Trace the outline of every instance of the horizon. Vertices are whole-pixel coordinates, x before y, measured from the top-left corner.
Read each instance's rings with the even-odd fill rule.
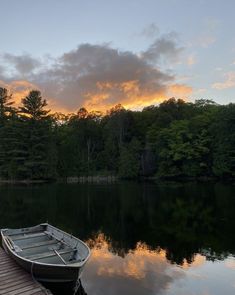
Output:
[[[107,115],[113,110],[122,110],[136,112],[141,112],[148,108],[153,107],[160,107],[161,104],[166,102],[175,101],[173,102],[177,103],[180,101],[186,104],[195,104],[198,102],[203,101],[208,104],[214,104],[218,106],[226,106],[231,104],[235,104],[235,103],[231,102],[223,104],[220,104],[213,100],[205,99],[195,99],[195,101],[184,100],[184,99],[172,97],[167,98],[162,100],[155,104],[151,104],[147,105],[142,108],[128,108],[124,106],[120,103],[118,103],[114,105],[109,108],[101,110],[96,110],[94,109],[90,110],[86,108],[83,106],[81,106],[77,109],[73,111],[64,111],[66,112],[60,111],[56,111],[52,109],[50,109],[50,105],[45,97],[41,97],[42,101],[45,100],[46,104],[45,106],[46,110],[51,115],[61,114],[62,115],[71,116],[75,115],[79,113],[79,111],[83,110],[87,111],[87,114],[97,113],[98,114],[102,117]],[[31,91],[39,91],[41,95],[41,91],[37,89],[33,89],[20,100],[17,104],[14,100],[14,97],[13,93],[8,93],[9,97],[11,97],[12,106],[16,108],[17,109],[21,108],[23,105],[23,99],[30,96],[29,95]]]
[[[226,104],[235,102],[234,94],[235,82],[235,38],[231,37],[235,30],[232,25],[232,14],[235,4],[232,0],[228,0],[225,5],[220,1],[200,1],[188,4],[186,0],[149,1],[129,1],[128,3],[102,0],[98,3],[70,0],[70,5],[65,1],[42,1],[32,5],[29,0],[17,1],[6,1],[1,1],[4,14],[1,18],[2,24],[0,31],[4,37],[0,52],[0,87],[6,87],[13,93],[13,97],[18,105],[31,89],[39,89],[53,111],[67,113],[74,112],[83,107],[90,111],[94,110],[105,111],[120,103],[127,109],[140,110],[149,105],[156,105],[167,99],[173,97],[191,102],[201,98],[214,100],[217,104]]]

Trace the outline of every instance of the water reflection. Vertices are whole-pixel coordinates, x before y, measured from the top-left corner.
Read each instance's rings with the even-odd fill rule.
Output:
[[[52,294],[57,295],[87,295],[87,294],[84,288],[81,280],[79,280],[78,285],[77,287],[76,284],[77,283],[62,283],[58,284],[52,283],[43,283],[44,286],[52,292]]]
[[[166,251],[160,248],[150,249],[145,243],[141,242],[137,243],[136,248],[127,252],[124,257],[114,253],[111,241],[103,233],[99,233],[94,240],[89,240],[88,242],[92,248],[92,255],[83,276],[83,284],[88,294],[103,295],[103,294],[116,295],[120,294],[137,295],[149,294],[180,295],[184,294],[217,295],[225,294],[230,295],[234,294],[235,288],[234,280],[235,272],[235,260],[231,255],[222,262],[219,260],[213,262],[209,260],[204,256],[200,254],[195,254],[193,260],[189,264],[185,258],[181,266],[169,262]]]
[[[85,292],[89,294],[117,294],[121,292],[128,294],[177,294],[181,284],[193,287],[196,281],[191,278],[200,278],[203,293],[210,280],[216,285],[218,279],[227,291],[220,293],[231,294],[231,284],[227,280],[234,272],[232,257],[235,253],[235,186],[220,184],[170,184],[156,185],[152,184],[121,183],[110,185],[66,185],[62,184],[27,187],[0,187],[0,228],[9,227],[23,227],[47,221],[89,242],[92,247],[92,257],[85,271],[82,281]],[[213,272],[217,271],[226,273],[226,279]],[[208,277],[204,272],[208,267],[212,276]],[[189,291],[185,294],[202,294]],[[217,294],[217,287],[212,294]]]
[[[150,250],[146,244],[139,242],[134,250],[130,250],[126,253],[125,258],[113,253],[110,251],[112,246],[109,241],[105,238],[103,234],[99,234],[94,242],[94,247],[92,250],[92,255],[84,276],[84,280],[87,290],[96,290],[94,294],[101,294],[100,291],[105,285],[105,294],[136,294],[157,294],[162,290],[163,290],[176,279],[183,277],[185,273],[180,269],[175,268],[177,267],[170,268],[166,258],[166,252],[160,249]]]

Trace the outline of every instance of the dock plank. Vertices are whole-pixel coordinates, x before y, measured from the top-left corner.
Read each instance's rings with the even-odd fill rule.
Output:
[[[32,276],[19,266],[6,254],[2,248],[0,248],[0,295],[38,295],[52,295],[52,293],[44,287],[38,282],[33,279]]]

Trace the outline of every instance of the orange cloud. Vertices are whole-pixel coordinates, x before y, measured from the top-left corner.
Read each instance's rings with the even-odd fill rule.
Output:
[[[97,82],[95,90],[91,92],[84,93],[84,100],[83,105],[78,106],[77,108],[84,107],[89,111],[96,110],[104,112],[118,103],[122,104],[125,108],[139,110],[147,106],[157,104],[170,97],[177,97],[185,99],[192,93],[192,88],[183,84],[175,84],[168,86],[164,89],[157,90],[142,88],[138,80],[132,80],[118,83],[106,82]],[[42,96],[46,98],[48,103],[48,108],[50,108],[52,112],[68,113],[72,111],[76,111],[76,109],[71,110],[71,108],[67,107],[65,103],[55,97],[47,96],[47,92],[37,86],[37,85],[25,80],[18,80],[7,83],[0,81],[0,84],[10,90],[13,96],[16,106],[20,105],[22,98],[28,95],[29,91],[33,89],[38,89],[42,91]],[[117,96],[113,101],[113,96]]]
[[[160,294],[165,293],[166,290],[174,290],[174,282],[183,279],[197,278],[198,275],[194,268],[200,267],[206,263],[206,258],[200,254],[196,254],[193,261],[190,265],[185,261],[182,267],[176,265],[169,262],[166,257],[166,251],[158,247],[151,249],[144,242],[138,242],[133,250],[129,250],[122,255],[122,251],[118,249],[119,256],[117,255],[110,239],[106,237],[102,232],[93,239],[88,240],[87,242],[91,248],[92,254],[85,271],[83,277],[87,293],[91,292],[93,290],[103,290],[107,294],[133,294],[137,295],[144,294]],[[181,291],[188,294],[186,285]],[[192,268],[191,272],[187,269]]]
[[[143,279],[147,276],[149,267],[153,266],[156,272],[159,266],[160,268],[162,263],[167,263],[165,256],[165,251],[160,249],[156,249],[155,251],[149,249],[145,243],[138,242],[134,250],[130,250],[125,257],[125,259],[119,256],[115,255],[110,251],[112,247],[107,238],[103,234],[99,234],[94,241],[88,241],[89,246],[93,244],[92,254],[90,263],[96,264],[102,258],[103,263],[97,268],[97,276],[118,276],[134,278],[134,279],[139,280]]]
[[[190,267],[198,267],[202,265],[206,262],[206,257],[199,254],[196,254],[194,257],[194,258],[193,262],[189,264],[185,259],[184,262],[182,266],[180,266],[184,269],[188,269]]]
[[[17,107],[21,104],[21,100],[27,96],[30,91],[34,89],[38,89],[40,90],[38,86],[37,85],[25,80],[17,80],[7,83],[1,80],[0,83],[1,87],[7,88],[12,95],[13,101],[15,102],[15,106],[17,106]],[[47,100],[48,106],[53,112],[57,112],[68,113],[69,111],[66,107],[61,104],[59,104],[57,100],[54,98],[45,97]]]
[[[183,99],[187,99],[189,95],[191,95],[193,90],[192,87],[182,84],[174,84],[170,86],[169,87],[168,92],[168,96],[173,97],[178,97]]]
[[[57,100],[55,99],[57,98],[51,98],[43,97],[46,98],[48,105],[47,107],[51,110],[52,113],[56,113],[55,112],[59,113],[68,114],[72,112],[64,105],[60,103],[59,104]]]
[[[96,84],[98,93],[88,93],[85,95],[86,99],[83,106],[89,110],[96,110],[105,111],[110,108],[114,106],[114,104],[112,100],[112,93],[116,93],[119,98],[118,103],[122,104],[125,108],[132,109],[140,109],[144,107],[149,105],[158,103],[162,101],[167,98],[164,90],[152,91],[145,89],[141,89],[141,87],[138,80],[125,81],[127,82],[115,83],[107,82],[103,83],[99,82]]]
[[[103,91],[99,94],[95,94],[89,93],[86,97],[85,107],[89,110],[94,109],[104,111],[112,107],[113,107],[112,100],[110,99],[110,95],[109,90],[113,90],[119,92],[124,94],[120,96],[119,103],[123,105],[126,109],[142,109],[142,108],[150,105],[157,104],[171,97],[178,97],[183,99],[187,99],[191,95],[193,90],[192,87],[182,84],[174,84],[167,87],[167,92],[166,90],[150,91],[147,89],[141,89],[138,80],[134,80],[121,83],[99,83],[98,85],[99,91]]]
[[[172,96],[184,98],[192,92],[192,88],[185,85],[174,84],[177,77],[173,74],[164,70],[159,66],[164,60],[175,63],[178,59],[183,48],[178,45],[176,33],[170,33],[165,35],[160,36],[142,52],[136,53],[129,51],[124,51],[113,48],[107,44],[95,45],[87,43],[79,45],[76,49],[66,52],[48,65],[40,60],[27,55],[15,56],[8,54],[5,55],[6,62],[16,68],[18,75],[14,74],[11,78],[12,82],[8,82],[8,87],[12,90],[16,103],[19,104],[21,99],[33,88],[37,88],[42,92],[42,96],[47,99],[49,108],[53,111],[58,111],[67,113],[77,111],[80,107],[85,107],[90,111],[94,110],[105,111],[118,104],[122,104],[126,108],[135,109],[141,109],[146,106],[159,103]],[[193,56],[189,61],[190,64],[194,63]],[[30,77],[33,80],[25,81],[26,77]],[[22,81],[17,80],[18,78],[21,74]],[[5,81],[10,81],[6,76]]]
[[[16,106],[19,106],[21,103],[22,98],[23,98],[28,95],[29,91],[30,91],[33,89],[38,89],[38,87],[36,85],[25,80],[17,80],[9,83],[3,82],[5,81],[0,81],[0,85],[3,87],[7,88],[11,94]]]
[[[99,110],[103,111],[107,109],[106,108],[108,104],[107,99],[108,101],[109,95],[108,93],[104,93],[96,94],[88,93],[85,95],[86,99],[86,100],[84,104],[84,107],[89,110]]]
[[[99,233],[94,240],[88,240],[87,242],[92,249],[92,254],[90,263],[98,265],[97,270],[97,275],[102,276],[115,276],[130,277],[139,280],[145,279],[150,269],[157,275],[162,269],[162,267],[165,268],[169,263],[166,258],[166,251],[160,248],[152,250],[144,243],[138,242],[134,250],[129,250],[129,252],[125,254],[125,259],[119,256],[115,255],[112,251],[112,247],[111,243],[107,237],[103,233]],[[193,268],[202,266],[206,261],[206,257],[199,254],[196,254],[192,263],[187,263],[186,259],[180,269],[187,269],[193,267]],[[234,267],[234,263],[230,263],[228,266]],[[102,258],[102,264],[99,264],[99,262]]]

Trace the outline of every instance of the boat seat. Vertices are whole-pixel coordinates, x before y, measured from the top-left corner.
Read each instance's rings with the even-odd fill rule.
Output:
[[[38,261],[38,260],[54,256],[58,256],[57,255],[53,250],[39,254],[37,254],[29,255],[25,256],[25,258],[33,261]],[[74,250],[70,248],[71,249],[68,249],[63,251],[61,250],[57,252],[60,254],[60,255],[72,253],[71,254],[75,251]]]
[[[52,240],[41,241],[43,242],[34,243],[27,245],[21,247],[22,251],[23,250],[34,248],[38,248],[39,247],[48,245],[48,246],[50,245],[51,247],[51,245],[59,243],[56,239],[50,239]]]
[[[36,230],[34,231],[21,231],[17,233],[8,233],[7,235],[11,237],[12,239],[20,237],[24,237],[25,235],[36,234],[44,232],[41,230]]]
[[[24,239],[35,238],[40,236],[44,236],[46,234],[43,232],[36,232],[38,233],[25,234],[18,236],[13,236],[9,237],[13,240],[12,241],[26,240]]]

